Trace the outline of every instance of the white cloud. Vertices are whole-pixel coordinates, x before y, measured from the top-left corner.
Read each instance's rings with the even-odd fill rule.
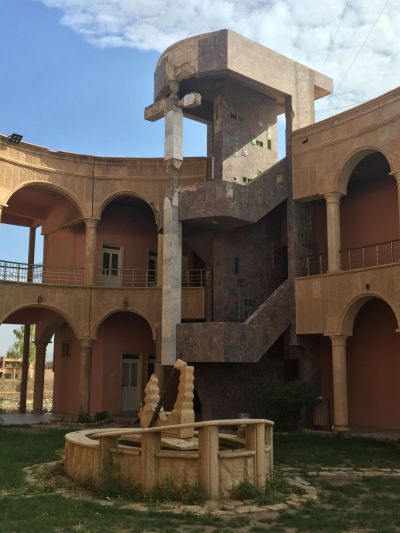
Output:
[[[40,0],[44,5],[62,10],[61,22],[80,34],[93,45],[100,47],[132,47],[141,50],[155,50],[160,52],[174,42],[187,36],[224,28],[232,29],[271,48],[318,70],[322,69],[331,47],[324,71],[333,78],[338,89],[334,96],[324,100],[317,106],[321,109],[329,109],[318,115],[322,118],[338,111],[346,105],[354,105],[400,85],[400,41],[397,32],[400,27],[400,0],[181,0]],[[348,69],[366,37],[375,23],[373,30],[351,69],[346,75]],[[340,18],[344,14],[335,41],[332,46],[332,38],[337,31]],[[376,22],[384,6],[384,11]]]

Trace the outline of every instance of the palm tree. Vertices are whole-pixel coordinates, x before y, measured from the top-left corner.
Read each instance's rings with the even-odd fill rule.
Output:
[[[23,355],[24,328],[24,326],[20,326],[12,331],[13,332],[15,339],[13,343],[9,348],[7,352],[7,358],[22,359]],[[29,352],[29,360],[30,364],[34,362],[35,356],[35,347],[34,343],[35,335],[35,325],[31,325],[30,335]]]

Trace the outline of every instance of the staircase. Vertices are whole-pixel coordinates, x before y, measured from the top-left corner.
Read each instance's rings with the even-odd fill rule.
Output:
[[[289,181],[287,175],[287,159],[283,158],[247,185],[242,185],[232,182],[224,181],[203,183],[190,189],[182,190],[179,195],[179,220],[183,221],[190,220],[202,221],[200,219],[219,218],[234,219],[243,223],[255,223],[289,197]]]
[[[292,310],[293,286],[290,280],[285,280],[256,310],[246,321],[241,323],[225,322],[211,322],[179,324],[177,328],[177,353],[185,360],[191,362],[214,363],[219,362],[242,363],[257,362],[271,347],[290,325],[292,321]]]

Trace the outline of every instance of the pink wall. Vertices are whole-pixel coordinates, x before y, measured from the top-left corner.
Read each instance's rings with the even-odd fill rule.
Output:
[[[400,334],[396,333],[397,323],[391,308],[382,300],[372,299],[363,306],[355,319],[353,336],[348,338],[347,347],[348,391],[349,401],[349,413],[350,425],[391,429],[400,429],[400,404],[399,400],[400,380]]]
[[[57,329],[55,336],[54,359],[54,386],[53,411],[57,413],[75,415],[79,414],[79,387],[80,365],[80,345],[69,326],[66,324]],[[62,356],[62,341],[69,342],[70,354],[67,356]]]
[[[97,236],[96,259],[96,268],[102,268],[102,250],[103,244],[115,245],[124,247],[124,252],[123,269],[147,269],[148,251],[157,252],[158,241],[157,236],[157,230],[153,214],[150,208],[146,205],[140,205],[131,206],[128,204],[120,204],[116,201],[106,208],[98,225]]]
[[[85,235],[85,226],[80,226],[76,228],[68,228],[60,229],[48,235],[45,235],[44,256],[44,264],[51,267],[84,267]]]
[[[113,414],[118,414],[121,410],[121,380],[122,358],[123,353],[155,355],[155,344],[152,338],[151,328],[145,320],[139,316],[129,312],[119,312],[107,318],[100,327],[93,351],[92,368],[92,384],[91,413],[105,410]]]
[[[374,179],[361,180],[349,186],[348,194],[341,199],[341,228],[342,250],[391,240],[399,239],[398,198],[396,180],[391,176],[378,176]]]

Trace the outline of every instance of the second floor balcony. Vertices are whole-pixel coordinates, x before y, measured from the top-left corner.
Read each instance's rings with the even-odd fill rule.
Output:
[[[375,243],[348,249],[341,249],[340,255],[341,271],[365,269],[387,265],[396,263],[400,261],[400,239],[395,240]],[[327,254],[320,254],[316,255],[311,255],[301,259],[299,276],[306,277],[324,274],[328,272],[328,259]]]
[[[50,285],[81,286],[85,285],[84,267],[73,267],[53,266],[38,264],[32,264],[0,260],[0,281],[20,283],[29,283]],[[156,270],[134,269],[96,269],[94,281],[94,285],[99,287],[114,288],[155,288],[161,286],[161,282],[158,278]],[[182,288],[194,288],[205,287],[207,283],[207,270],[203,269],[192,269],[182,271]]]

